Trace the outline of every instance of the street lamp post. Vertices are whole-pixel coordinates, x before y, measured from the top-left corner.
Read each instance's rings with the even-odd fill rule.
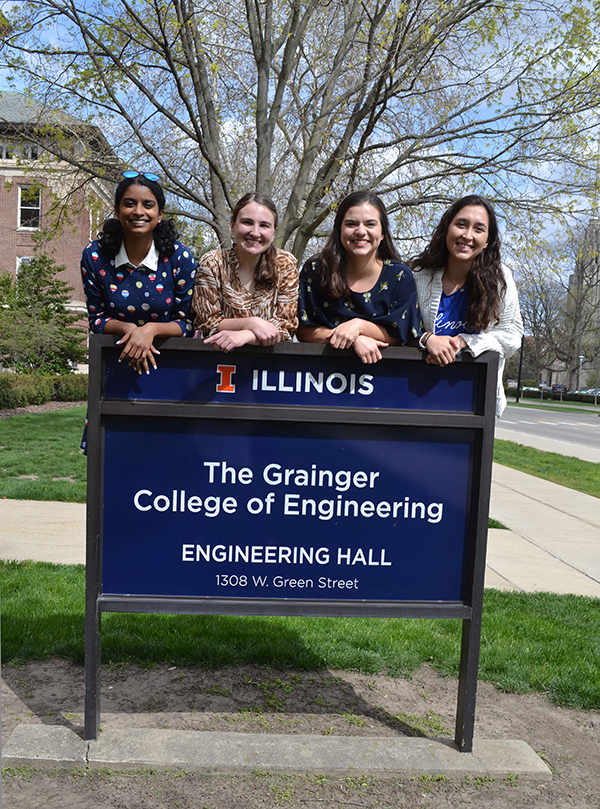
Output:
[[[523,360],[524,344],[525,336],[523,335],[522,337],[520,351],[520,356],[518,374],[517,384],[516,399],[516,403],[518,403],[520,398],[521,379],[522,373]]]
[[[581,373],[582,365],[585,359],[585,356],[581,355],[580,355],[578,359],[579,359],[578,377],[577,392],[579,393],[581,389],[580,387],[581,379]]]

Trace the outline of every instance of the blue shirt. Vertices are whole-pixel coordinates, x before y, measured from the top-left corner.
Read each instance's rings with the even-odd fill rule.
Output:
[[[466,321],[466,316],[468,297],[465,287],[463,287],[450,295],[442,293],[435,322],[434,333],[437,335],[442,335],[451,337],[465,333],[477,333],[476,331],[468,327]]]
[[[97,241],[93,241],[83,251],[81,263],[82,280],[87,304],[90,331],[102,334],[108,320],[115,319],[125,322],[133,322],[140,326],[150,322],[175,322],[180,326],[183,336],[191,336],[193,318],[191,304],[196,268],[195,260],[187,248],[176,242],[173,256],[153,259],[152,250],[139,268],[129,263],[122,248],[115,258],[110,258],[100,247]]]

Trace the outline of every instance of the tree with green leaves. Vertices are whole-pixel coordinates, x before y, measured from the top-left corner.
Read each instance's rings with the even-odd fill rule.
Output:
[[[0,366],[19,372],[46,374],[66,374],[72,371],[74,363],[85,360],[87,353],[85,345],[85,330],[75,325],[81,316],[68,311],[66,305],[70,298],[71,287],[57,276],[66,269],[43,254],[22,265],[16,278],[5,272],[0,273]]]
[[[534,223],[587,205],[586,198],[595,181],[588,164],[597,147],[594,125],[600,100],[599,7],[590,0],[530,0],[528,4],[473,0],[247,0],[24,0],[5,12],[9,25],[2,30],[4,61],[36,97],[101,127],[111,145],[128,165],[158,172],[176,201],[172,210],[212,229],[220,242],[229,242],[229,211],[244,192],[257,189],[274,197],[282,213],[277,243],[288,246],[300,260],[313,237],[322,236],[335,203],[351,190],[366,186],[384,198],[402,237],[426,238],[442,207],[466,190],[492,197],[512,225],[522,215]],[[71,164],[102,175],[99,155],[74,153],[67,139],[53,141],[46,129],[45,148]],[[114,180],[114,166],[105,170]]]

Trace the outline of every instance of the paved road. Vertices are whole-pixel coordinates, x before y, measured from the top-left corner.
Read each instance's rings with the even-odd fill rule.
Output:
[[[521,408],[508,405],[502,418],[497,424],[496,437],[519,441],[518,435],[531,436],[538,439],[549,439],[587,449],[592,455],[585,460],[600,461],[600,416],[593,412],[583,411],[575,413],[571,411],[559,412],[541,408]],[[514,437],[504,436],[506,432],[514,433]],[[582,457],[577,451],[571,454]]]

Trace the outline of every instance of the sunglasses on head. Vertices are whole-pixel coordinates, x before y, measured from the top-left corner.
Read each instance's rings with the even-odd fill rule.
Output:
[[[147,172],[141,172],[134,170],[123,171],[122,176],[125,178],[129,179],[137,177],[142,176],[148,180],[154,182],[159,182],[160,180],[159,176],[153,173]]]

